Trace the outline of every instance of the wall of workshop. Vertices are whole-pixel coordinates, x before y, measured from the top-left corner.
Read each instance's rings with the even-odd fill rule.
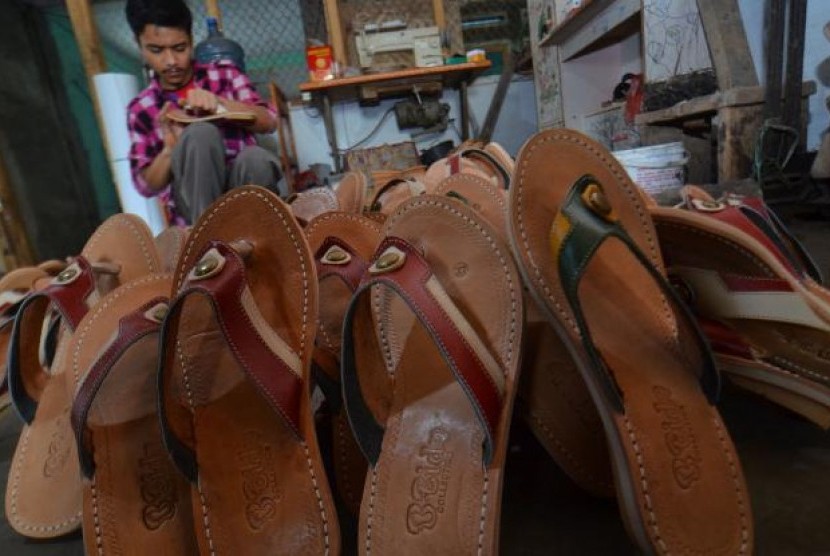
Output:
[[[502,145],[514,156],[526,139],[537,130],[536,96],[532,77],[514,76],[507,93],[492,139]],[[297,146],[299,167],[303,169],[314,163],[325,163],[333,166],[322,117],[319,111],[307,105],[291,107],[291,118]],[[339,149],[344,149],[355,144],[367,135],[398,99],[389,99],[374,107],[360,107],[357,102],[334,103],[333,111]],[[479,126],[483,123],[498,81],[498,76],[487,76],[479,78],[467,88],[472,121]],[[450,117],[455,122],[443,133],[430,135],[416,142],[419,150],[448,139],[459,144],[460,115],[457,91],[445,90],[441,100],[451,106]],[[410,133],[419,129],[399,131],[393,114],[389,114],[373,138],[360,146],[362,148],[411,140]]]
[[[819,147],[822,137],[830,127],[830,114],[824,101],[830,94],[830,43],[823,33],[823,26],[830,21],[830,3],[826,0],[809,0],[808,4],[805,37],[805,50],[803,79],[816,81],[818,91],[809,100],[810,121],[808,125],[807,150],[815,150]],[[765,67],[766,63],[764,37],[764,11],[762,7],[765,3],[758,0],[739,0],[739,5],[748,41],[760,83],[765,84]]]
[[[37,9],[12,0],[0,0],[0,76],[0,149],[26,231],[36,256],[41,259],[67,256],[78,252],[99,221],[94,193],[82,146],[77,139],[77,126],[65,97],[58,53],[42,15]]]

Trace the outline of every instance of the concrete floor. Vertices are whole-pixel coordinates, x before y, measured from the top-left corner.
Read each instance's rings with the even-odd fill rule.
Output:
[[[738,450],[750,491],[755,521],[756,553],[760,555],[830,555],[830,434],[760,398],[739,390],[726,383],[720,407]],[[589,497],[575,487],[551,461],[523,424],[517,422],[514,427],[507,465],[501,536],[502,555],[623,555],[636,553],[623,530],[614,501]],[[83,554],[80,535],[49,542],[35,542],[24,539],[11,530],[2,515],[0,521],[0,555],[31,555],[50,556]],[[830,275],[830,221],[809,215],[799,215],[790,227],[804,242],[826,274]],[[20,428],[17,417],[11,410],[0,412],[0,486],[3,492],[11,458]]]

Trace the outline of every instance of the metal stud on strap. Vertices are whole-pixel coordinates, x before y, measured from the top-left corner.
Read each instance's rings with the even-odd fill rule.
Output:
[[[391,246],[378,257],[369,269],[370,274],[375,275],[390,272],[399,268],[405,263],[406,258],[406,254],[396,247]]]
[[[337,245],[332,245],[324,254],[321,258],[322,263],[330,265],[347,265],[351,260],[351,255],[346,251]]]
[[[192,281],[203,280],[215,275],[221,271],[225,264],[225,259],[216,248],[210,248],[195,265],[189,274],[188,279]]]

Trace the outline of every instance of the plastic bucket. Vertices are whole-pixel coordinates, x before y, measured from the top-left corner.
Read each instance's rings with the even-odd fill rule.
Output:
[[[618,151],[612,153],[624,167],[633,181],[650,194],[657,194],[666,190],[682,186],[685,182],[685,167],[689,159],[689,154],[685,149],[682,142],[673,142],[664,144]]]

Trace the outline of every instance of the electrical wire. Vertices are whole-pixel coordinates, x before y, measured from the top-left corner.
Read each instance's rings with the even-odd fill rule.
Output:
[[[386,119],[394,110],[394,106],[388,109],[381,117],[374,127],[367,135],[357,142],[350,146],[342,149],[338,149],[339,153],[343,154],[348,152],[363,144],[373,137],[379,130],[382,125]]]

